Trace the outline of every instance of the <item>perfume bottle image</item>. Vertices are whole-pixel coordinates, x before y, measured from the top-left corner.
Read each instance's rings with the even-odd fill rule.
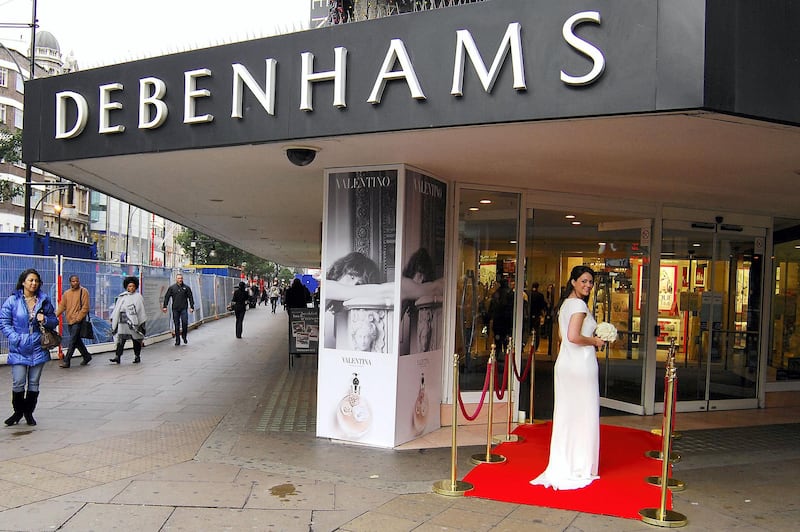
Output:
[[[428,404],[428,400],[425,387],[424,373],[421,373],[420,386],[415,402],[412,422],[415,434],[416,435],[422,434],[427,424]]]
[[[371,425],[371,412],[369,406],[366,401],[361,395],[360,383],[357,373],[353,373],[353,377],[349,392],[340,401],[337,408],[337,420],[339,427],[346,437],[353,438],[357,438],[363,436],[369,429]]]

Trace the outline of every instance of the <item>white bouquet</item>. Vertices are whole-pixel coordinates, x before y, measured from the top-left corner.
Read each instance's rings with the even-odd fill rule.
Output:
[[[618,336],[617,331],[615,326],[607,322],[602,322],[597,325],[595,332],[595,335],[603,340],[607,342],[615,342]]]

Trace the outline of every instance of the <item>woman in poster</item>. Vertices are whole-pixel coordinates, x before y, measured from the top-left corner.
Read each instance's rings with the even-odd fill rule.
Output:
[[[343,309],[343,302],[354,298],[365,298],[375,300],[391,300],[394,296],[395,282],[382,282],[382,276],[376,263],[359,252],[351,252],[335,261],[326,274],[326,310],[335,313]],[[443,281],[421,282],[422,277],[416,275],[401,278],[401,291],[403,299],[414,300],[429,295],[441,295],[443,291]],[[379,333],[377,325],[373,321],[365,320],[350,331],[351,341],[354,348],[364,351],[371,351],[375,340]]]

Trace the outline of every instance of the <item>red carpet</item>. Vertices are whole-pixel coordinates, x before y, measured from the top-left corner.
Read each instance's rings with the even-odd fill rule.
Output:
[[[547,464],[552,423],[543,424],[522,425],[513,432],[525,439],[521,442],[504,443],[494,447],[492,453],[505,456],[507,460],[502,463],[477,465],[463,480],[475,486],[465,495],[499,501],[556,508],[640,520],[639,511],[645,508],[659,508],[662,488],[644,482],[646,476],[661,476],[662,461],[645,457],[644,452],[651,450],[661,451],[662,438],[645,431],[613,426],[600,425],[600,448],[599,479],[582,489],[561,491],[530,485],[529,481],[545,470]],[[667,490],[666,509],[672,509],[671,493]]]

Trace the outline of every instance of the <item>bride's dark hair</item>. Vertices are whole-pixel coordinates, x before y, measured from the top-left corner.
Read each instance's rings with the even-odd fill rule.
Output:
[[[560,299],[554,310],[556,315],[560,312],[561,305],[569,296],[573,289],[571,282],[576,281],[585,273],[589,273],[594,280],[595,272],[591,268],[587,266],[580,265],[573,268],[564,288],[563,287]],[[589,296],[587,295],[583,300],[588,303]]]

